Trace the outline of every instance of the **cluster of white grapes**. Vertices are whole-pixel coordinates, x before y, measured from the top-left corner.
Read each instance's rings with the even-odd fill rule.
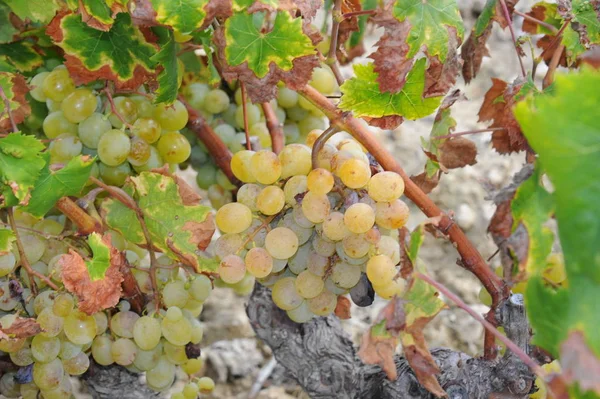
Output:
[[[178,366],[189,376],[183,390],[173,395],[174,398],[194,399],[201,393],[212,392],[215,383],[209,378],[198,376],[203,368],[198,346],[203,336],[203,328],[198,318],[205,302],[212,290],[212,281],[205,275],[184,272],[166,256],[160,257],[157,277],[163,309],[156,311],[156,304],[150,300],[141,316],[131,310],[129,301],[122,300],[114,310],[98,312],[90,315],[78,310],[77,299],[64,288],[61,277],[61,259],[70,247],[77,247],[79,251],[86,251],[75,242],[69,243],[61,234],[64,229],[64,217],[50,217],[40,220],[17,210],[14,214],[26,257],[32,268],[55,283],[59,290],[50,289],[44,280],[34,277],[38,293],[33,297],[28,274],[20,265],[20,255],[16,248],[7,254],[0,256],[0,324],[2,328],[10,328],[17,316],[34,318],[43,331],[33,337],[0,339],[0,355],[6,354],[19,371],[5,373],[0,380],[0,393],[6,397],[57,399],[69,399],[73,393],[69,376],[79,376],[88,370],[91,359],[101,366],[116,364],[136,372],[145,372],[147,385],[155,391],[168,390],[174,382]],[[125,254],[141,290],[150,297],[153,292],[148,270],[149,263],[146,250],[126,241],[118,232],[111,231],[112,245]]]
[[[318,153],[318,165],[313,170],[311,158],[311,147],[322,131],[314,129],[308,136],[307,144],[289,144],[278,155],[268,150],[253,151],[240,150],[232,157],[231,168],[236,177],[245,183],[237,192],[237,202],[226,204],[218,210],[215,218],[217,226],[223,234],[215,241],[214,250],[220,261],[218,272],[224,283],[235,284],[250,278],[272,288],[272,296],[276,305],[287,312],[290,318],[297,322],[304,322],[316,315],[325,316],[335,311],[338,296],[357,290],[366,293],[365,284],[371,284],[375,292],[386,299],[401,294],[406,282],[397,276],[400,253],[398,231],[407,221],[409,214],[408,207],[400,198],[404,190],[403,178],[392,172],[372,173],[369,158],[360,144],[352,139],[342,140],[335,146],[326,143]]]
[[[233,154],[246,148],[246,136],[244,132],[244,120],[241,89],[217,88],[213,89],[205,83],[194,82],[185,86],[183,91],[189,104],[202,115]],[[278,89],[278,97],[270,102],[279,123],[283,124],[283,129],[286,143],[303,143],[310,131],[325,128],[326,120],[322,112],[294,91],[283,86]],[[225,175],[215,164],[207,150],[200,141],[192,146],[189,162],[198,173],[197,180],[199,187],[208,191],[208,197],[216,210],[234,198],[231,192],[235,187],[230,183]],[[247,100],[246,109],[248,125],[248,132],[254,150],[271,148],[271,139],[262,107]],[[330,69],[325,66],[314,70],[310,84],[324,94],[333,94],[337,89],[337,83]],[[231,97],[228,93],[233,93]]]
[[[179,132],[188,123],[188,114],[184,105],[178,101],[170,106],[152,103],[152,95],[141,93],[133,95],[107,96],[106,92],[94,85],[77,87],[64,65],[58,65],[51,71],[40,72],[32,78],[29,84],[31,89],[30,94],[34,100],[45,103],[48,113],[43,120],[42,130],[46,138],[50,140],[48,148],[52,163],[66,163],[79,154],[97,156],[98,162],[93,166],[92,175],[100,178],[107,184],[121,186],[129,175],[160,167],[166,164],[178,164],[187,160],[191,152],[191,146],[187,138]]]

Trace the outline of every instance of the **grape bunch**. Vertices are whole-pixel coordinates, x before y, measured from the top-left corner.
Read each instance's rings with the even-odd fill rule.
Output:
[[[210,85],[200,82],[191,82],[182,89],[189,104],[200,113],[233,154],[246,148],[246,136],[244,132],[244,119],[242,103],[242,93],[239,87],[232,90],[228,87],[210,89]],[[325,128],[326,120],[322,112],[294,91],[283,86],[278,89],[278,97],[269,103],[276,114],[278,122],[282,123],[286,143],[297,143],[304,142],[310,131]],[[197,172],[197,182],[200,188],[208,190],[208,198],[216,209],[232,201],[233,196],[231,192],[234,188],[225,175],[215,164],[207,150],[201,142],[197,141],[192,147],[189,163]],[[254,150],[271,148],[271,139],[262,107],[251,103],[248,99],[246,106],[250,140]],[[333,74],[327,66],[314,69],[310,84],[324,94],[333,94],[338,88]],[[189,132],[184,132],[193,144],[195,140]]]
[[[44,103],[47,111],[41,126],[45,138],[50,140],[48,150],[53,164],[63,164],[80,154],[95,156],[99,159],[93,166],[92,175],[100,178],[109,185],[122,186],[129,175],[160,167],[167,163],[172,165],[182,163],[190,156],[191,146],[187,138],[179,132],[187,125],[188,114],[184,105],[177,100],[171,105],[152,103],[153,95],[145,94],[142,87],[139,94],[125,96],[121,95],[113,97],[100,87],[92,85],[77,87],[64,65],[58,65],[53,70],[38,73],[30,81],[30,96],[38,102]]]
[[[163,255],[158,258],[157,281],[162,306],[158,310],[155,302],[149,301],[141,315],[134,312],[128,300],[121,300],[115,310],[98,312],[90,315],[79,310],[77,298],[64,287],[62,278],[63,256],[70,248],[85,253],[86,249],[75,240],[67,240],[62,235],[65,229],[65,218],[50,216],[40,220],[16,209],[15,218],[26,257],[32,268],[55,283],[59,290],[50,289],[44,280],[34,277],[38,295],[32,295],[30,276],[21,265],[18,248],[0,257],[0,326],[9,329],[18,316],[35,318],[42,331],[36,335],[28,338],[0,339],[0,351],[5,352],[15,366],[20,368],[19,373],[6,372],[0,380],[0,393],[7,397],[59,399],[72,397],[70,377],[82,375],[89,367],[92,359],[101,366],[116,364],[137,372],[145,372],[147,385],[153,390],[163,391],[172,387],[178,367],[189,376],[182,393],[173,394],[175,398],[191,399],[214,390],[214,382],[208,378],[197,376],[203,367],[198,346],[203,339],[203,328],[198,319],[204,303],[213,289],[211,279],[205,275],[188,272],[184,273],[174,261]],[[125,255],[141,291],[151,298],[153,293],[149,272],[147,251],[127,241],[116,231],[110,231],[112,245]]]
[[[251,277],[272,289],[272,300],[296,322],[304,322],[316,315],[324,316],[334,312],[338,296],[366,289],[365,285],[371,285],[376,293],[385,299],[401,294],[406,282],[398,276],[398,265],[400,261],[400,246],[397,232],[407,221],[409,214],[408,206],[400,199],[404,190],[403,180],[398,174],[391,172],[372,173],[369,159],[360,144],[351,139],[342,140],[336,146],[325,144],[318,153],[318,165],[313,170],[310,146],[322,132],[314,130],[308,136],[308,145],[288,144],[279,155],[267,150],[254,151],[244,150],[237,152],[231,160],[231,168],[236,177],[245,183],[237,192],[237,202],[226,204],[217,211],[215,219],[217,226],[223,234],[215,242],[214,251],[220,262],[218,270],[221,280],[229,284],[237,284]]]

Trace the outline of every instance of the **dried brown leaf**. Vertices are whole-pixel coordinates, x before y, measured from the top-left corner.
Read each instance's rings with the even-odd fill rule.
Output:
[[[6,328],[0,325],[0,339],[10,340],[28,338],[36,335],[43,331],[39,325],[34,318],[27,318],[17,317],[10,326]]]
[[[426,194],[429,194],[439,183],[439,173],[434,175],[433,177],[428,177],[425,171],[420,174],[415,176],[411,176],[411,180]]]
[[[397,337],[374,337],[368,332],[363,335],[358,355],[363,362],[367,364],[375,364],[380,366],[386,374],[389,380],[397,380],[397,371],[394,359],[395,350],[397,345]]]
[[[579,331],[572,331],[567,338],[562,344],[560,350],[560,361],[563,372],[563,376],[569,384],[573,384],[577,383],[582,391],[592,391],[600,395],[600,360],[592,351],[585,341],[583,333]]]
[[[452,27],[447,27],[449,37],[447,58],[445,63],[441,63],[438,57],[429,57],[429,66],[425,74],[425,88],[423,94],[423,98],[442,96],[446,94],[454,85],[457,77],[461,69],[463,62],[459,56],[457,50],[460,45],[460,39],[457,35],[456,28]]]
[[[358,17],[354,16],[354,17],[343,19],[339,25],[338,38],[337,60],[343,65],[348,63],[356,56],[356,50],[352,58],[349,56],[350,52],[346,49],[345,45],[351,34],[359,30]],[[341,13],[344,14],[352,12],[357,12],[362,10],[362,6],[360,0],[341,0]],[[351,51],[356,49],[356,47],[349,50]],[[357,46],[363,49],[365,47]]]
[[[190,242],[196,243],[197,247],[201,250],[205,250],[210,243],[215,230],[215,225],[213,215],[212,213],[209,213],[203,222],[197,222],[189,221],[184,224],[183,230],[192,232],[192,236]]]
[[[396,128],[401,124],[402,124],[404,120],[402,116],[396,115],[389,115],[391,116],[386,116],[378,118],[364,117],[362,118],[370,125],[385,130],[392,130]]]
[[[106,271],[103,279],[95,280],[91,280],[89,272],[83,259],[77,252],[70,250],[68,254],[62,255],[59,261],[62,272],[61,276],[65,287],[69,291],[75,294],[78,298],[78,309],[89,315],[91,315],[101,310],[113,307],[118,303],[121,296],[123,278],[121,270],[125,261],[124,255],[115,248],[111,246],[111,239],[109,234],[103,236],[102,241],[110,247],[110,265]]]
[[[12,86],[11,90],[15,96],[11,98],[11,102],[16,102],[20,105],[16,110],[13,106],[10,111],[13,119],[16,124],[22,123],[31,112],[31,108],[25,96],[29,89],[24,77],[19,74],[14,74],[12,81]],[[11,131],[12,129],[11,122],[8,114],[4,113],[3,115],[0,115],[0,132],[5,131]]]
[[[444,142],[439,148],[440,153],[439,158],[440,163],[446,168],[449,169],[461,168],[468,165],[474,165],[476,162],[477,148],[474,142],[464,137],[455,137],[444,141]]]
[[[337,298],[337,302],[336,307],[334,313],[337,317],[343,320],[352,318],[351,317],[351,303],[350,301],[347,297],[340,295]]]

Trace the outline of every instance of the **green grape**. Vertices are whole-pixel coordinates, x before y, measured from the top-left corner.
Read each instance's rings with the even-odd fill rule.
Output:
[[[53,235],[59,235],[63,230],[63,225],[56,220],[47,218],[39,221],[34,226],[34,230],[42,232],[46,234]]]
[[[189,299],[189,294],[185,288],[185,283],[180,280],[167,283],[164,287],[162,291],[162,295],[163,301],[166,307],[171,307],[173,306],[183,308]]]
[[[180,308],[174,306],[170,306],[167,310],[165,314],[165,317],[169,319],[171,321],[176,321],[182,318],[183,314]]]
[[[177,131],[185,127],[188,121],[188,112],[184,105],[180,101],[176,100],[172,105],[158,104],[154,109],[153,116],[156,121],[161,125],[162,129],[169,131]]]
[[[190,382],[185,385],[182,392],[185,399],[196,399],[199,393],[199,389],[198,385],[192,382]]]
[[[139,95],[136,95],[129,97],[135,104],[137,109],[137,114],[138,118],[152,118],[154,109],[154,106],[150,100],[145,96]]]
[[[118,336],[125,338],[133,338],[133,334],[134,326],[137,321],[140,317],[135,313],[131,311],[121,311],[112,316],[111,321],[111,328],[112,332]]]
[[[292,90],[285,87],[282,87],[278,89],[277,101],[280,106],[284,108],[289,108],[293,107],[297,105],[299,96],[298,93]]]
[[[162,356],[155,367],[151,369],[146,372],[146,378],[148,386],[152,389],[157,391],[161,391],[171,386],[173,383],[175,377],[176,367],[175,365],[169,362],[166,356]]]
[[[56,306],[56,299],[52,308],[49,307],[44,309],[38,316],[36,320],[42,329],[43,330],[39,335],[46,337],[54,337],[60,334],[63,328],[64,322],[63,317],[56,315],[53,311],[54,306]]]
[[[230,182],[227,176],[221,169],[217,169],[217,171],[215,177],[216,183],[222,187],[226,190],[230,191],[235,189],[236,187],[235,185]]]
[[[395,264],[399,263],[400,259],[400,247],[398,241],[393,238],[389,236],[382,236],[379,241],[375,244],[373,254],[380,254],[388,256],[392,261]]]
[[[296,308],[301,305],[304,299],[297,292],[295,285],[295,279],[292,277],[286,277],[277,281],[272,288],[272,298],[274,303],[280,308],[284,310],[291,310]]]
[[[7,275],[12,272],[16,264],[16,259],[13,253],[10,252],[5,255],[0,256],[0,277],[6,276]]]
[[[44,78],[42,84],[42,90],[44,95],[50,100],[58,102],[62,102],[69,94],[75,90],[75,85],[68,72],[66,69],[55,69]]]
[[[98,154],[100,161],[109,166],[117,166],[125,161],[130,151],[131,144],[128,136],[123,131],[115,129],[113,129],[104,133],[101,137],[98,143]]]
[[[242,280],[246,273],[246,267],[243,259],[239,256],[231,254],[224,257],[221,261],[217,270],[220,277],[225,283],[232,284],[236,283]]]
[[[285,179],[292,176],[299,175],[308,175],[308,174],[312,168],[311,151],[309,147],[299,144],[290,144],[283,149],[279,155],[282,167],[281,179]]]
[[[65,117],[72,123],[79,123],[81,122],[93,114],[98,104],[97,98],[90,89],[84,88],[78,88],[68,95],[61,103],[61,109]]]
[[[222,259],[226,256],[231,254],[235,254],[243,245],[244,240],[240,234],[231,234],[227,233],[220,236],[216,241],[214,247],[214,251],[216,256]]]
[[[60,135],[51,142],[49,147],[49,151],[54,160],[64,161],[62,162],[65,163],[80,154],[83,148],[83,145],[80,139],[76,136],[71,135],[67,134]]]
[[[92,345],[91,349],[91,353],[94,358],[95,362],[103,366],[107,366],[114,363],[114,361],[111,350],[112,346],[112,340],[107,335],[103,335],[95,338]]]
[[[313,274],[322,277],[326,275],[327,269],[329,266],[329,258],[321,255],[317,253],[314,249],[310,251],[308,261],[308,270]]]
[[[159,341],[159,342],[154,349],[147,351],[142,350],[138,348],[134,361],[134,366],[143,371],[147,371],[155,367],[158,363],[162,355],[163,351],[163,343]]]
[[[50,73],[48,72],[42,72],[35,75],[29,83],[31,96],[37,101],[44,102],[47,100],[47,96],[43,93],[43,83],[45,79]]]
[[[65,372],[71,375],[80,375],[87,371],[90,365],[89,358],[85,353],[81,352],[73,357],[69,359],[63,361],[63,365]]]
[[[371,247],[371,243],[366,239],[365,234],[351,234],[343,239],[342,244],[344,252],[349,256],[353,258],[361,258],[367,255]]]
[[[112,343],[111,348],[111,354],[114,362],[120,365],[125,366],[131,365],[134,361],[137,352],[135,343],[131,340],[126,338],[120,338]]]
[[[296,275],[307,269],[311,251],[310,245],[303,245],[298,248],[296,253],[290,258],[287,260],[288,266],[288,271]]]
[[[271,148],[272,144],[270,133],[268,128],[266,124],[262,120],[250,126],[249,131],[249,135],[257,137],[262,148]]]
[[[285,110],[282,107],[278,106],[273,108],[275,109],[274,110],[277,121],[281,121],[281,123],[287,119],[287,115]]]
[[[245,184],[239,188],[237,195],[237,202],[245,205],[253,212],[257,212],[258,210],[256,203],[257,201],[257,197],[261,191],[261,187],[255,184]]]
[[[375,219],[377,225],[383,228],[391,230],[399,229],[406,224],[409,216],[409,207],[401,200],[398,199],[391,202],[378,202],[376,206]]]
[[[108,120],[100,113],[92,113],[89,117],[82,121],[78,126],[78,131],[79,137],[85,146],[92,149],[96,149],[101,136],[106,132],[112,129],[112,126]]]
[[[319,236],[316,236],[312,242],[313,248],[317,254],[327,257],[331,256],[335,253],[336,249],[335,243],[326,240]]]
[[[301,123],[307,118],[313,117],[316,116],[322,117],[323,115],[321,111],[311,102],[307,99],[303,97],[299,97],[298,103],[299,107],[303,108],[304,109],[309,113],[306,118],[305,118],[298,122]],[[303,133],[305,134],[309,132],[311,130],[308,130]]]
[[[186,304],[186,306],[182,309],[188,312],[189,312],[189,315],[193,318],[198,318],[203,309],[203,302],[198,301],[194,299],[190,299]],[[191,317],[189,320],[192,321]]]
[[[230,102],[228,109],[224,111],[221,115],[221,117],[225,123],[231,126],[235,127],[237,122],[236,121],[236,112],[238,107],[234,104]]]
[[[223,112],[228,109],[230,101],[229,97],[225,91],[218,89],[213,89],[206,94],[204,101],[204,109],[212,114],[218,114]]]
[[[231,191],[227,191],[223,188],[216,184],[214,184],[209,187],[207,191],[207,195],[213,208],[218,209],[227,204],[232,202],[232,195]]]
[[[214,390],[215,386],[214,382],[211,378],[207,377],[201,377],[200,379],[199,377],[197,384],[201,393],[205,394],[209,394],[210,393]]]
[[[338,261],[334,266],[331,276],[330,276],[333,282],[340,287],[345,288],[351,288],[355,286],[359,281],[361,276],[361,270],[359,266],[353,265],[347,263],[342,261]]]
[[[251,183],[256,181],[252,171],[252,165],[251,161],[256,152],[248,150],[244,150],[235,153],[232,158],[230,163],[231,169],[234,175],[241,181],[245,183]]]
[[[334,185],[334,178],[332,174],[327,170],[322,168],[318,168],[313,170],[308,174],[307,179],[307,188],[312,192],[319,195],[328,194],[332,189]]]
[[[285,204],[285,195],[283,191],[279,187],[275,186],[266,186],[260,193],[256,199],[256,205],[259,211],[265,215],[274,215],[280,212]]]
[[[133,137],[131,140],[130,151],[127,160],[133,165],[142,166],[147,162],[150,157],[150,145],[145,141],[137,137]]]
[[[210,90],[209,85],[202,83],[195,82],[187,86],[186,90],[187,98],[188,102],[192,108],[197,109],[203,108],[206,96]]]
[[[47,363],[43,363],[35,362],[33,368],[33,381],[41,390],[49,390],[55,388],[60,384],[64,374],[64,369],[62,363],[59,359],[55,359]]]
[[[22,231],[19,231],[20,235],[20,239],[23,246],[26,257],[30,264],[33,264],[39,261],[44,253],[47,247],[47,242],[41,237],[36,234],[26,232]]]
[[[373,290],[374,288],[375,293],[384,299],[388,300],[395,296],[401,297],[405,290],[406,284],[405,280],[399,278],[391,281],[384,285],[373,285]]]
[[[303,175],[296,175],[298,176],[293,176],[285,183],[284,190],[285,197],[286,203],[293,206],[297,204],[296,196],[299,194],[304,194],[307,190],[307,177]],[[307,227],[312,227],[311,225]]]
[[[166,318],[164,318],[161,323],[162,334],[166,340],[175,345],[185,345],[190,342],[191,338],[192,328],[190,322],[185,318],[180,319],[176,321],[172,321]]]
[[[232,126],[228,124],[221,124],[213,128],[215,133],[219,136],[224,143],[229,146],[235,139],[236,133],[235,128]]]
[[[57,337],[47,337],[40,335],[36,335],[31,342],[31,352],[36,362],[47,363],[57,358],[61,346],[60,341]]]
[[[223,206],[218,210],[215,217],[215,221],[218,228],[225,233],[240,233],[247,229],[252,224],[252,211],[246,206],[239,203],[231,203]]]
[[[200,146],[196,145],[194,145],[191,149],[191,153],[189,158],[189,162],[193,165],[197,166],[205,164],[208,160],[208,155]]]
[[[299,274],[295,280],[295,284],[296,290],[301,297],[306,298],[313,298],[320,294],[323,290],[324,286],[324,282],[321,277],[311,273],[309,270],[304,270]]]
[[[234,284],[232,287],[236,295],[241,296],[245,296],[251,294],[253,290],[255,283],[256,279],[252,274],[247,273],[239,282]]]
[[[312,130],[324,130],[327,126],[326,122],[322,114],[319,116],[310,116],[298,122],[298,126],[301,136],[305,136],[309,134]]]
[[[109,166],[102,163],[99,164],[99,175],[102,180],[107,184],[115,186],[122,186],[125,182],[127,178],[131,175],[131,167],[129,163],[125,162],[117,166]]]
[[[287,259],[295,254],[299,247],[298,238],[294,232],[288,228],[284,227],[278,227],[271,230],[267,235],[265,239],[265,248],[272,257],[279,259]]]
[[[150,118],[139,118],[134,122],[132,126],[131,131],[134,135],[139,137],[146,142],[150,144],[154,143],[160,139],[161,133],[161,127],[159,123],[154,119]]]
[[[60,102],[57,102],[50,99],[47,99],[46,102],[46,106],[49,112],[55,112],[60,111]]]
[[[192,282],[189,290],[192,297],[197,300],[203,302],[207,299],[212,291],[212,284],[211,280],[207,276],[203,274],[198,274]]]
[[[138,108],[136,102],[131,99],[131,98],[120,96],[113,99],[115,111],[120,115],[123,120],[129,124],[132,124],[138,117]],[[123,127],[123,123],[117,115],[113,113],[111,107],[107,107],[106,112],[108,115],[108,119],[114,128],[119,129]]]
[[[90,343],[94,338],[96,334],[96,323],[94,318],[79,311],[75,311],[65,318],[63,328],[65,334],[70,341],[76,344],[83,345]]]
[[[32,383],[25,384],[21,384],[20,387],[20,393],[22,397],[22,399],[38,399],[40,394],[39,388],[32,382]]]
[[[302,201],[302,210],[307,219],[314,223],[322,223],[329,214],[331,206],[328,197],[325,195],[318,195],[314,193],[309,191],[305,195]]]
[[[310,309],[307,301],[303,301],[300,306],[299,306],[294,309],[286,311],[289,318],[293,321],[297,323],[303,323],[307,322],[312,319],[315,315]]]
[[[246,110],[247,116],[248,126],[251,126],[260,121],[261,116],[259,107],[250,103],[246,103]],[[242,129],[244,128],[244,119],[243,108],[240,104],[235,112],[235,121],[238,127]]]
[[[64,134],[73,135],[73,136],[77,135],[78,126],[68,121],[64,115],[62,111],[58,111],[49,113],[44,120],[43,125],[43,129],[44,133],[49,139],[53,139],[59,136]]]
[[[342,240],[346,237],[351,234],[350,230],[346,226],[344,220],[344,215],[340,212],[332,212],[327,216],[323,222],[322,226],[323,230],[323,234],[331,241],[338,241]]]
[[[9,354],[11,360],[15,365],[23,367],[32,364],[34,360],[32,353],[31,348],[27,345],[16,351]]]
[[[388,284],[397,273],[396,267],[393,262],[388,256],[384,255],[377,255],[370,258],[367,264],[366,269],[366,273],[368,278],[373,285],[378,285],[382,286]]]
[[[172,344],[168,342],[164,342],[164,353],[167,358],[172,364],[179,365],[185,364],[188,360],[185,350],[185,346],[180,346]]]
[[[196,182],[200,188],[206,190],[212,185],[216,183],[216,175],[217,169],[214,164],[208,163],[197,169]]]
[[[337,83],[333,74],[329,68],[323,67],[318,67],[313,69],[311,81],[308,83],[313,87],[320,92],[324,94],[331,94],[335,91],[337,87]]]
[[[95,319],[96,325],[96,335],[100,335],[104,333],[107,330],[108,326],[108,318],[106,314],[102,312],[98,312],[94,314],[91,316]]]
[[[157,143],[157,149],[162,159],[166,162],[176,164],[184,162],[190,156],[191,150],[191,146],[188,140],[181,133],[172,131],[174,132],[164,132]]]
[[[310,311],[314,314],[320,316],[326,316],[330,314],[334,311],[337,304],[337,296],[331,292],[327,290],[323,290],[320,294],[313,298],[307,300],[308,306]]]
[[[145,171],[149,171],[149,170],[162,167],[165,163],[161,157],[157,149],[153,145],[150,148],[150,155],[148,160],[145,165],[139,166],[133,166],[133,169],[138,173]]]
[[[344,222],[350,232],[357,234],[365,233],[373,227],[376,217],[375,211],[369,205],[362,203],[356,203],[348,207],[344,215]]]
[[[285,141],[289,143],[295,143],[299,141],[300,137],[300,131],[298,125],[295,123],[285,123],[283,127],[284,137],[285,135]]]
[[[252,275],[258,278],[262,278],[268,276],[271,272],[273,268],[273,259],[266,249],[258,247],[256,247],[249,250],[245,257],[245,262],[247,271]]]
[[[281,162],[276,154],[267,150],[263,150],[257,152],[252,155],[250,164],[251,168],[251,172],[259,183],[267,185],[275,183],[281,175],[282,169]]]
[[[286,113],[289,120],[295,122],[299,122],[310,115],[308,111],[298,105],[294,106],[286,109]]]

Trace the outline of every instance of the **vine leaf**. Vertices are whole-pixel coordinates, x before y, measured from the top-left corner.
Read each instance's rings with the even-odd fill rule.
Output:
[[[188,34],[198,29],[207,27],[212,20],[212,17],[208,18],[206,7],[211,1],[211,0],[181,0],[177,1],[165,0],[150,0],[152,6],[156,13],[156,20],[162,25],[168,26],[181,33]],[[219,0],[212,0],[214,2]],[[225,3],[223,1],[218,2]]]
[[[232,15],[215,33],[215,41],[217,45],[217,56],[224,77],[229,81],[239,79],[245,82],[249,98],[255,103],[268,101],[277,96],[277,84],[281,79],[290,88],[295,90],[303,87],[311,80],[312,71],[319,63],[314,45],[313,39],[303,32],[303,18],[292,18],[287,11],[278,11],[275,17],[272,28],[269,32],[261,33],[260,29],[265,19],[265,15],[261,13],[251,14],[244,12]]]
[[[116,15],[122,12],[127,12],[126,6],[117,0],[111,0],[107,2],[100,0],[79,0],[79,11],[82,17],[82,20],[88,25],[96,29],[104,31],[109,31],[114,22]]]
[[[34,22],[47,23],[52,19],[60,7],[55,0],[29,0],[25,1],[19,0],[4,0],[4,4],[5,2],[19,18],[23,20],[28,19]]]
[[[581,332],[576,331],[569,334],[569,336],[561,346],[561,355],[560,359],[563,379],[572,384],[577,384],[582,391],[592,391],[600,395],[600,359],[595,357],[586,343]]]
[[[214,232],[214,226],[209,207],[199,205],[195,202],[189,205],[185,203],[178,185],[172,177],[157,173],[143,172],[138,177],[132,177],[123,189],[130,191],[137,202],[143,216],[154,247],[172,258],[192,267],[197,271],[214,272],[218,265],[214,260],[204,258],[200,256],[199,249],[204,249],[207,244],[206,237]],[[101,207],[103,217],[108,226],[120,232],[129,241],[138,245],[147,246],[143,232],[134,210],[111,198],[106,198]],[[169,208],[169,212],[164,211]]]
[[[525,294],[525,303],[534,332],[533,343],[547,350],[554,356],[558,356],[560,346],[573,331],[580,331],[595,357],[600,357],[600,332],[596,324],[600,317],[600,307],[589,304],[597,304],[600,287],[600,249],[597,245],[600,239],[600,209],[597,205],[600,187],[592,178],[600,173],[600,165],[598,161],[598,144],[600,140],[600,126],[596,113],[596,105],[600,100],[600,94],[596,89],[600,83],[600,76],[591,69],[584,69],[579,74],[557,75],[554,91],[517,104],[515,114],[530,144],[539,156],[539,162],[553,185],[559,236],[564,253],[568,285],[556,290],[546,286],[540,274],[530,278]]]
[[[31,191],[46,162],[40,153],[46,148],[43,144],[33,136],[24,135],[19,132],[13,133],[4,138],[0,138],[0,207],[12,206],[19,204],[27,204],[31,196]]]
[[[24,77],[21,75],[8,72],[0,72],[0,86],[9,102],[10,108],[10,116],[5,103],[1,98],[0,100],[0,131],[10,131],[12,127],[11,124],[10,117],[11,114],[15,124],[18,124],[24,121],[27,116],[31,113],[31,108],[26,98],[26,94],[29,90]]]
[[[93,255],[91,259],[84,260],[78,252],[71,250],[60,257],[59,264],[61,268],[61,277],[66,289],[76,295],[78,299],[78,309],[87,314],[91,315],[104,309],[113,307],[118,303],[121,296],[123,277],[120,269],[125,265],[124,255],[111,245],[110,235],[108,233],[103,237],[96,233],[92,233],[87,240]]]
[[[173,33],[165,28],[156,28],[155,31],[159,37],[159,42],[161,46],[160,51],[151,57],[151,60],[162,68],[157,78],[159,84],[154,102],[159,103],[163,102],[171,105],[176,99],[179,86],[179,70],[177,58],[177,47],[175,42]]]
[[[128,13],[120,13],[116,16],[113,27],[107,32],[101,31],[88,26],[82,19],[80,15],[63,13],[56,16],[47,28],[47,33],[53,40],[65,53],[65,65],[78,85],[101,79],[112,80],[118,89],[134,89],[156,75],[154,70],[155,64],[150,58],[156,53],[156,47],[148,42],[140,30],[132,24],[131,18]]]
[[[348,80],[341,86],[342,95],[339,107],[346,111],[352,111],[357,117],[365,117],[380,118],[388,116],[401,116],[407,119],[417,119],[431,114],[440,104],[442,97],[423,98],[423,92],[425,84],[425,58],[420,58],[408,74],[403,90],[398,93],[381,92],[377,80],[377,76],[372,63],[364,65],[358,64],[354,66],[355,77]]]
[[[4,60],[9,64],[13,66],[16,71],[29,72],[42,65],[44,61],[42,57],[33,47],[33,43],[27,40],[21,40],[12,43],[0,44],[0,60]]]
[[[23,318],[17,316],[11,324],[7,326],[0,325],[0,340],[22,339],[34,336],[42,332],[41,328],[34,318]]]
[[[0,229],[0,256],[6,255],[11,249],[12,247],[12,243],[16,239],[12,230],[8,229]]]
[[[212,29],[207,29],[207,30],[195,33],[194,36],[194,40],[202,44],[203,47],[207,56],[207,64],[206,68],[207,72],[207,79],[209,84],[215,86],[219,84],[221,80],[221,77],[214,63],[215,61],[215,51],[212,44],[213,33]]]
[[[61,197],[72,195],[76,195],[81,192],[89,178],[95,159],[85,155],[81,155],[71,159],[65,166],[57,170],[50,163],[50,155],[46,152],[43,156],[46,162],[45,166],[42,170],[31,193],[31,198],[28,204],[23,209],[35,216],[42,217],[52,208]]]
[[[11,21],[10,16],[11,9],[4,3],[0,3],[0,43],[7,43],[13,41],[13,36],[19,32],[13,25]]]
[[[348,40],[339,40],[340,44],[337,53],[337,58],[341,65],[349,64],[352,60],[363,55],[366,51],[363,41],[367,26],[367,20],[373,16],[365,15],[351,18],[352,19],[356,18],[357,22],[357,29],[351,32]],[[362,10],[374,10],[377,5],[377,0],[364,0],[360,2]],[[340,25],[340,29],[339,36],[343,38],[342,23]],[[344,8],[344,3],[341,4]],[[342,9],[343,13],[346,11]]]

